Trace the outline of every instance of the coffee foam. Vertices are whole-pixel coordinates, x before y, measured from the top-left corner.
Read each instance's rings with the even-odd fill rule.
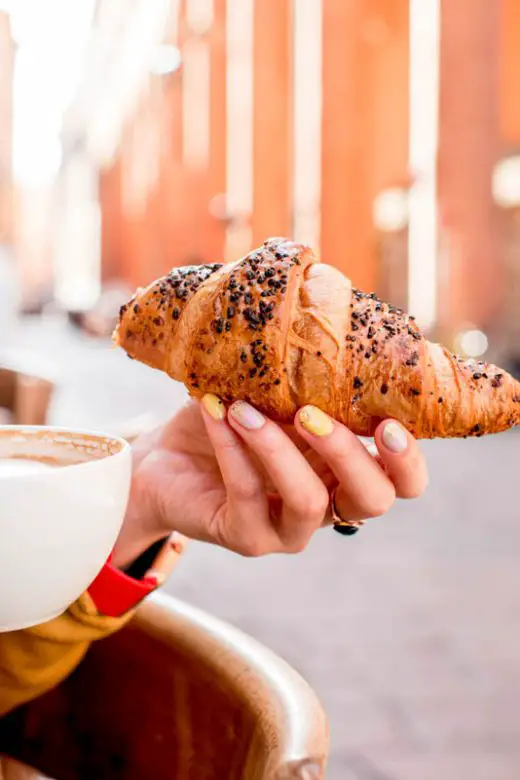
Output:
[[[49,467],[60,467],[79,464],[94,460],[99,460],[119,453],[124,445],[120,441],[100,435],[89,433],[84,433],[48,428],[33,428],[7,427],[0,430],[0,460],[23,460]]]

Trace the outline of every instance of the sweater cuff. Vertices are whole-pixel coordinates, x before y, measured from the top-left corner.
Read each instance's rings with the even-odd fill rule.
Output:
[[[176,534],[163,543],[149,570],[139,579],[114,567],[110,557],[87,591],[98,612],[106,617],[119,617],[133,609],[151,593],[164,583],[177,563],[184,550],[185,539]]]

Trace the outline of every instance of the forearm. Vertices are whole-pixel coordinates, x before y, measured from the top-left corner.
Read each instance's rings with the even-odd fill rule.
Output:
[[[169,534],[158,518],[160,514],[154,489],[154,448],[158,443],[161,433],[161,428],[141,436],[132,444],[132,454],[133,460],[131,489],[127,508],[121,529],[113,551],[112,563],[119,568],[125,569],[148,549]]]
[[[141,556],[147,550],[166,536],[165,531],[153,522],[154,510],[143,497],[143,492],[138,479],[134,478],[132,488],[130,500],[122,527],[113,551],[112,562],[117,568],[126,569],[130,564]]]

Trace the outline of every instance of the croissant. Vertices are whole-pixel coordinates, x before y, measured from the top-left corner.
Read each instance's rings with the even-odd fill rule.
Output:
[[[310,248],[281,238],[273,238],[238,262],[177,268],[137,293],[122,309],[113,339],[132,357],[184,383],[194,397],[211,392],[227,401],[246,400],[279,422],[290,422],[301,405],[314,404],[361,436],[370,435],[380,418],[396,418],[417,438],[478,436],[502,431],[520,423],[520,384],[511,375],[489,364],[458,358],[441,346],[427,341],[412,318],[398,309],[352,287],[350,280],[335,268],[318,262]]]

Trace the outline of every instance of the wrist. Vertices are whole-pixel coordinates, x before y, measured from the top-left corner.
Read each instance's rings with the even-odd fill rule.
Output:
[[[164,528],[159,519],[159,514],[156,508],[150,483],[142,462],[133,474],[129,500],[123,523],[113,550],[112,561],[113,565],[118,568],[125,568],[138,558],[150,547],[168,535],[169,531]]]
[[[155,534],[147,533],[144,529],[141,531],[124,524],[113,550],[111,561],[114,567],[123,570],[127,568],[149,549],[162,539],[164,539],[163,535],[159,533]]]

